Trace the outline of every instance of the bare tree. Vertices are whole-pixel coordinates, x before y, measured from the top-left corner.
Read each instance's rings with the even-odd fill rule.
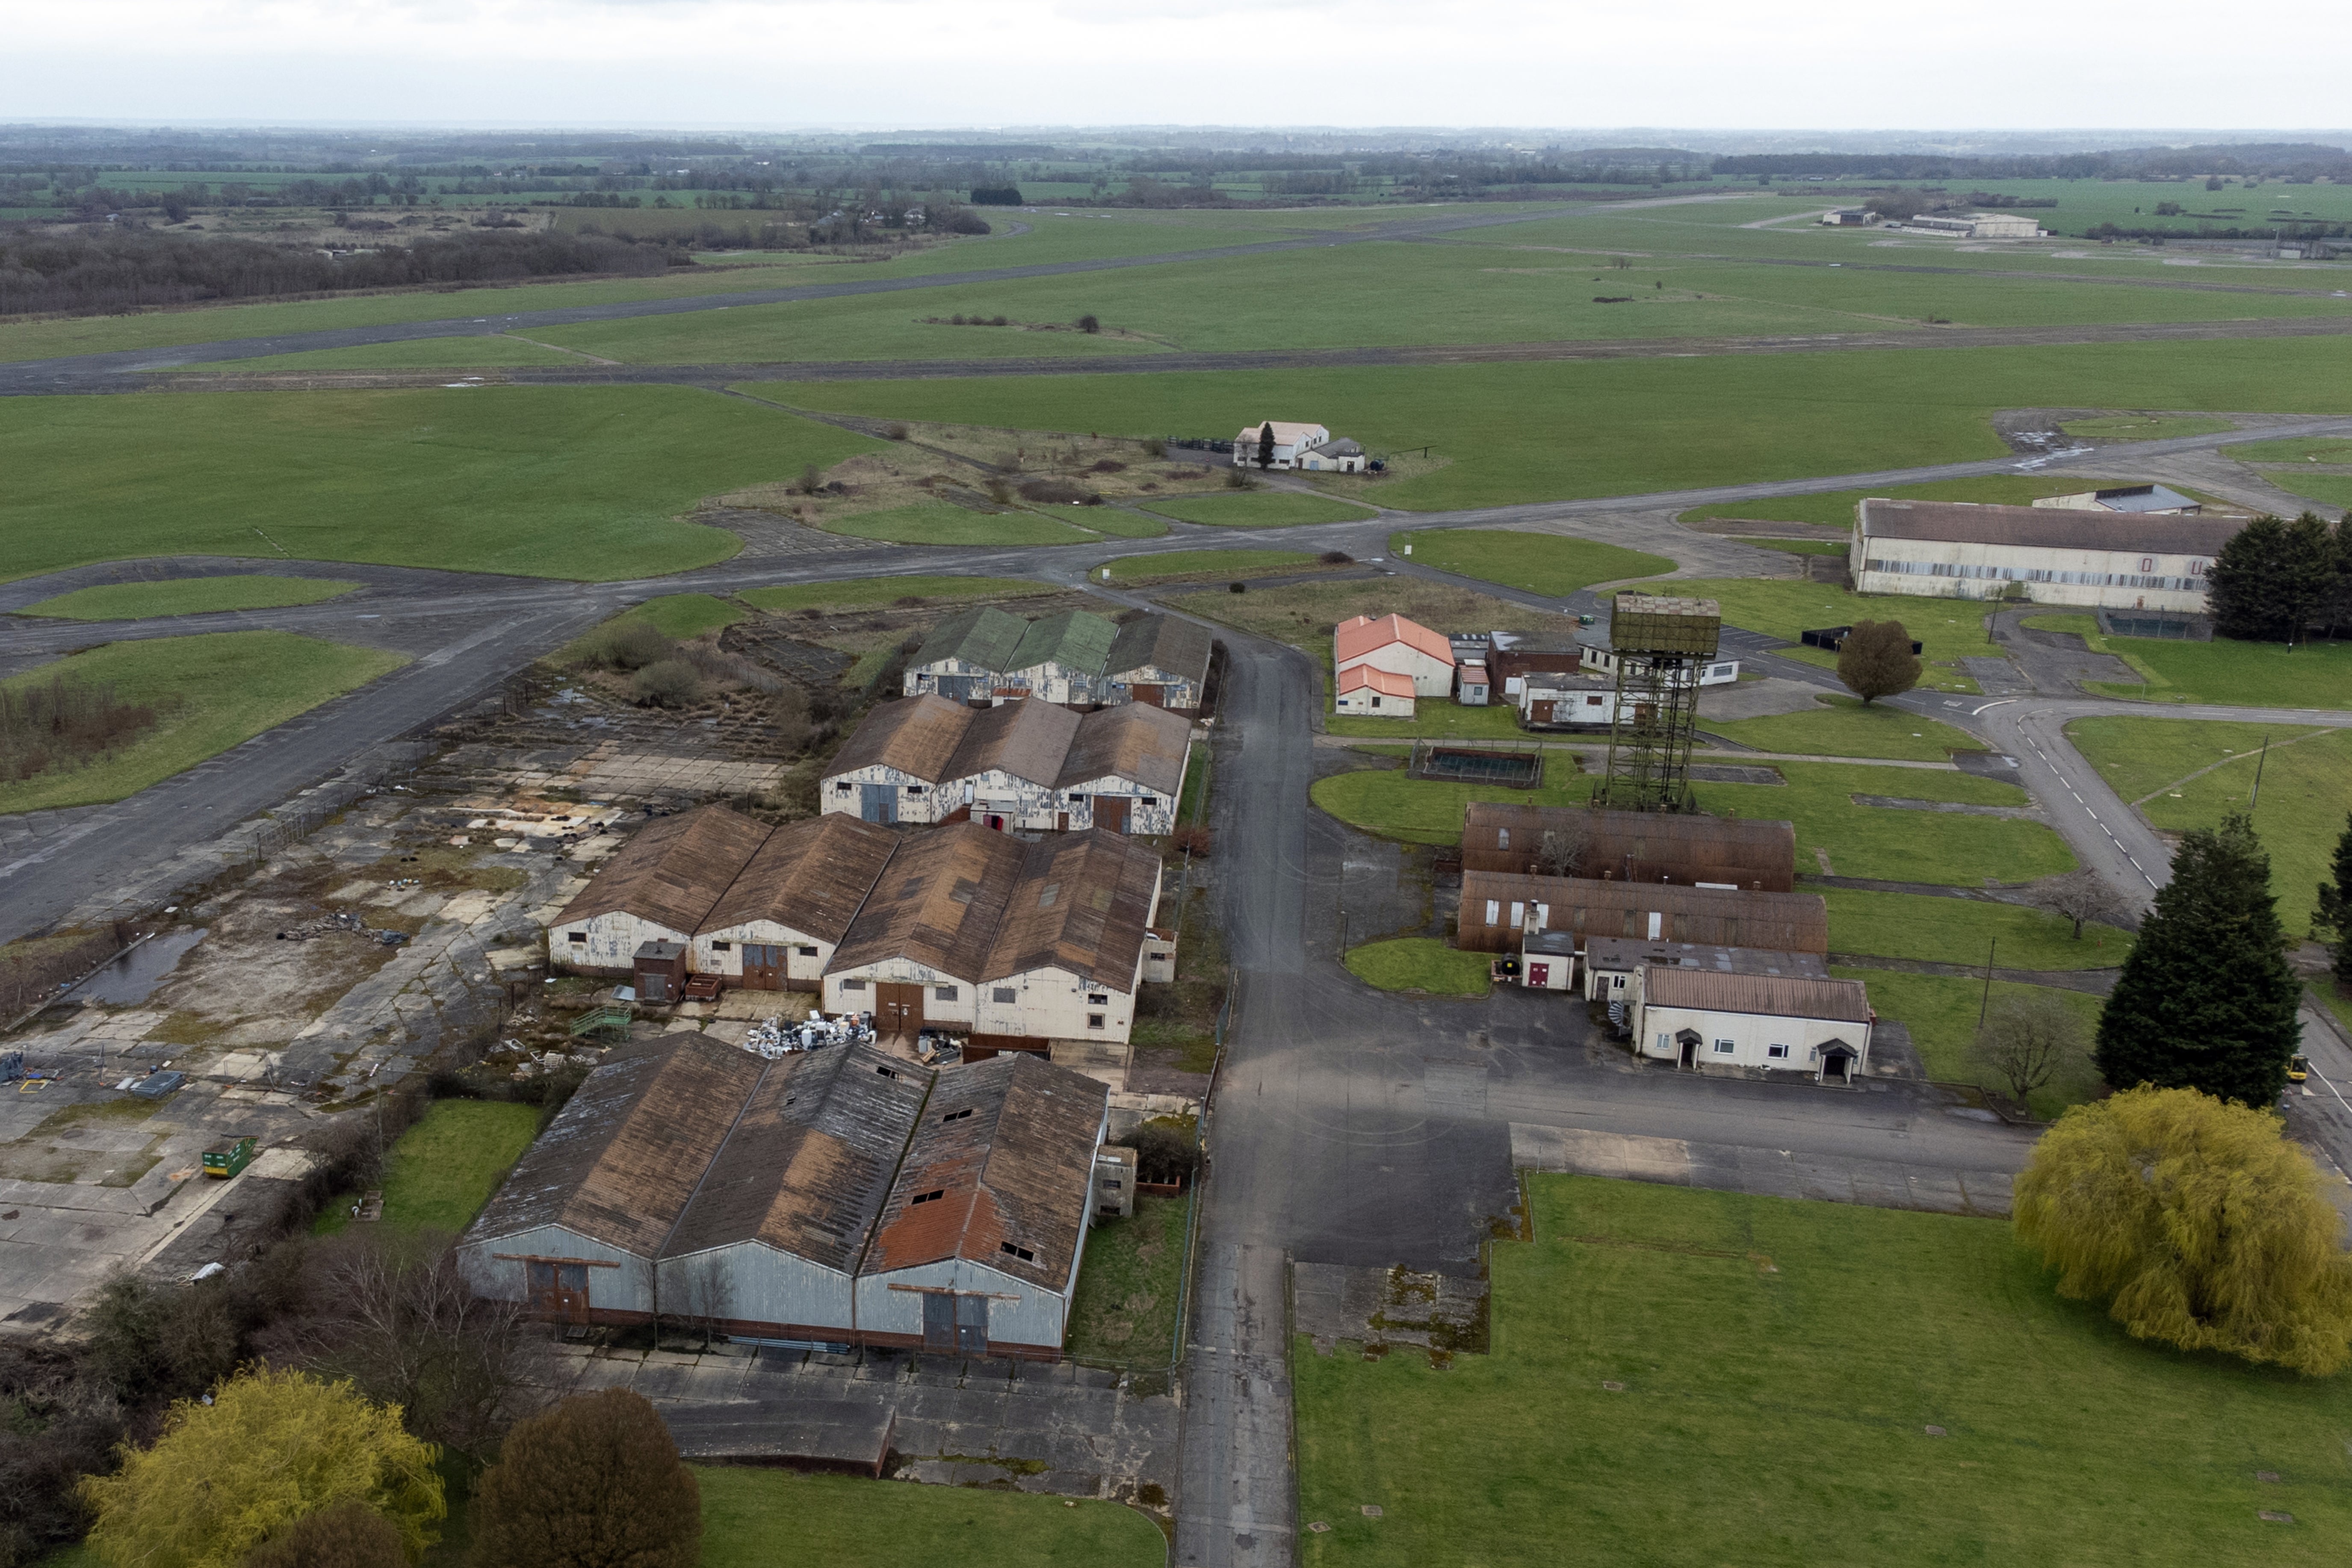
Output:
[[[1543,874],[1565,877],[1580,876],[1592,847],[1593,833],[1590,819],[1580,815],[1570,815],[1544,828],[1537,851],[1537,865]]]
[[[2090,868],[2083,868],[2042,881],[2033,888],[2030,895],[2034,905],[2069,919],[2073,923],[2073,938],[2080,941],[2086,921],[2117,925],[2134,914],[2127,901]]]
[[[698,1334],[706,1349],[733,1317],[731,1276],[719,1254],[706,1252],[680,1261],[666,1271],[670,1320]]]
[[[1984,1062],[2008,1083],[2016,1100],[2022,1105],[2032,1091],[2045,1085],[2061,1068],[2085,1053],[2087,1036],[2082,1020],[2056,992],[2038,988],[2005,995],[1993,1005],[1977,1037],[1976,1049]]]

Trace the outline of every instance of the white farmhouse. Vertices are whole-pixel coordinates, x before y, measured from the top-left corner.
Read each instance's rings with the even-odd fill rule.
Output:
[[[1343,677],[1351,669],[1365,666],[1410,679],[1417,698],[1445,698],[1453,693],[1455,673],[1454,650],[1449,637],[1393,613],[1377,620],[1361,615],[1339,624],[1335,632],[1334,675]]]
[[[688,962],[693,973],[719,976],[739,989],[815,991],[820,975],[899,840],[888,830],[846,815],[829,815],[776,828],[705,917],[693,936]]]
[[[1694,1068],[1712,1066],[1806,1073],[1823,1082],[1850,1082],[1866,1068],[1874,1016],[1861,981],[1719,972],[1711,968],[1649,964],[1637,971],[1633,1032],[1643,1056]]]
[[[2239,519],[1873,499],[1859,503],[1850,554],[1858,593],[1966,598],[1996,598],[2017,584],[2035,604],[2200,612],[2206,608],[2206,574],[2214,557],[2242,525]]]
[[[1354,473],[1365,470],[1366,456],[1360,443],[1345,437],[1335,438],[1328,428],[1318,424],[1270,421],[1243,428],[1235,438],[1233,463],[1235,468],[1268,467],[1273,468]],[[1263,462],[1268,431],[1272,435],[1271,462]]]

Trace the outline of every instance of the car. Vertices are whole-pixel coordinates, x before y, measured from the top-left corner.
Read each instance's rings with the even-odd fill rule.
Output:
[[[2291,1057],[2286,1075],[2289,1081],[2301,1083],[2306,1080],[2310,1066],[2307,1057],[2301,1054],[2296,1054]]]

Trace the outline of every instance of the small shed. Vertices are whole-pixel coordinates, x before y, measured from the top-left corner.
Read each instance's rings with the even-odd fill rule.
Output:
[[[1571,931],[1546,931],[1530,935],[1524,943],[1520,981],[1525,987],[1559,991],[1571,990],[1576,961],[1576,937]]]
[[[1487,667],[1483,661],[1472,661],[1457,666],[1457,701],[1465,706],[1485,706],[1489,702],[1490,683]]]
[[[1094,1215],[1099,1218],[1133,1216],[1139,1166],[1139,1152],[1131,1147],[1104,1145],[1096,1150],[1094,1184]]]
[[[633,956],[633,981],[639,1002],[654,1005],[667,1005],[680,1000],[687,975],[685,942],[657,940],[642,942]]]

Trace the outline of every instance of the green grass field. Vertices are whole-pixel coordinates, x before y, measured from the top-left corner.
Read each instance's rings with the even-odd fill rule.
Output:
[[[1108,564],[1111,581],[1129,584],[1222,576],[1238,580],[1286,573],[1313,565],[1317,557],[1310,552],[1254,550],[1207,550],[1164,552],[1122,558]]]
[[[484,387],[468,390],[175,395],[172,396],[12,398],[0,406],[0,458],[12,479],[0,497],[0,532],[12,545],[0,573],[14,577],[99,560],[161,554],[285,555],[603,581],[678,571],[726,559],[740,547],[733,533],[676,520],[699,498],[825,466],[882,444],[743,400],[683,387]]]
[[[962,1568],[1163,1568],[1167,1541],[1148,1515],[1119,1504],[977,1488],[914,1485],[748,1466],[698,1466],[704,1526],[700,1568],[774,1568],[784,1561],[873,1568],[933,1568],[950,1561]]]
[[[1782,785],[1700,783],[1694,787],[1700,808],[1715,814],[1790,820],[1796,825],[1799,868],[1809,875],[1822,869],[1816,853],[1827,855],[1833,875],[1977,887],[1987,878],[2016,883],[2074,868],[2074,858],[2053,831],[2032,821],[1853,805],[1853,795],[1998,805],[2026,805],[2028,795],[2012,784],[1957,772],[1882,768],[1858,763],[1772,763],[1788,781]]]
[[[2352,475],[2307,473],[2290,468],[2270,469],[2263,475],[2266,479],[2296,495],[2336,509],[2352,509]]]
[[[1544,784],[1535,791],[1409,778],[1403,769],[1365,769],[1330,775],[1314,783],[1309,795],[1316,805],[1349,825],[1402,842],[1434,845],[1459,845],[1465,807],[1473,803],[1548,805],[1580,805],[1589,797],[1591,781],[1580,776],[1573,753],[1551,752],[1546,758]]]
[[[1693,524],[1718,519],[1791,522],[1851,529],[1855,522],[1859,502],[1869,498],[1970,502],[2006,505],[2030,505],[2034,500],[2080,491],[2088,482],[2078,477],[2063,475],[1992,475],[1915,485],[1835,491],[1696,507],[1678,515],[1681,521]]]
[[[163,711],[155,727],[110,755],[72,771],[50,771],[0,784],[0,814],[119,800],[408,663],[404,655],[273,631],[247,631],[107,644],[43,664],[0,684],[18,691],[64,676],[93,685],[109,685],[126,704],[157,704]]]
[[[1317,419],[1380,450],[1433,444],[1452,464],[1437,471],[1370,490],[1368,499],[1402,508],[1457,508],[1842,474],[2004,455],[1988,418],[2001,407],[2140,405],[2352,413],[2352,365],[2329,340],[2316,339],[1965,350],[1890,351],[1577,363],[822,384],[794,388],[802,405],[885,417],[1132,435],[1166,432],[1225,433],[1259,407],[1315,407]]]
[[[1490,954],[1458,951],[1433,938],[1402,938],[1371,942],[1349,949],[1343,963],[1353,975],[1380,989],[1394,991],[1420,991],[1437,995],[1485,996],[1489,989]]]
[[[1973,1084],[2009,1094],[2008,1081],[1977,1056],[1974,1040],[1986,994],[1981,980],[1839,966],[1832,973],[1866,983],[1872,1008],[1884,1019],[1906,1025],[1929,1079],[1940,1082]],[[2103,1005],[2101,997],[2074,991],[1995,981],[1990,994],[1994,1005],[2008,997],[2041,993],[2057,996],[2083,1022],[2084,1052],[2063,1062],[2047,1083],[2030,1096],[2029,1110],[2037,1117],[2047,1121],[2069,1106],[2095,1097],[2103,1083],[2088,1051]]]
[[[2352,730],[2317,731],[2303,727],[2122,718],[2075,720],[2067,732],[2102,777],[2160,831],[2175,833],[2217,825],[2227,813],[2252,808],[2255,827],[2272,858],[2272,889],[2289,937],[2306,934],[2317,887],[2329,879],[2333,852],[2352,809]],[[2262,776],[2260,800],[2249,802],[2258,764]],[[2222,764],[2192,779],[2185,776],[2215,763]],[[2272,743],[2266,759],[2259,755],[2265,733]]]
[[[747,611],[725,600],[704,593],[659,596],[647,600],[629,611],[626,617],[646,620],[672,639],[686,640],[724,628],[747,618]]]
[[[1086,542],[1101,537],[1082,528],[1025,510],[985,514],[946,503],[924,503],[828,519],[821,525],[828,532],[891,542],[934,545],[1034,545]]]
[[[1517,710],[1504,703],[1491,703],[1481,706],[1462,706],[1448,699],[1419,698],[1412,718],[1400,720],[1364,715],[1327,712],[1325,728],[1331,734],[1372,738],[1525,739],[1528,733],[1518,726]]]
[[[470,371],[521,366],[581,365],[593,362],[588,356],[501,334],[448,336],[271,355],[202,366],[181,374],[211,374],[226,371],[236,374],[354,370],[429,370]]]
[[[1975,692],[1977,683],[1961,673],[1957,661],[1965,657],[1999,654],[1999,648],[1986,641],[1982,604],[1910,595],[1864,595],[1829,584],[1786,579],[1702,579],[1675,581],[1675,593],[1716,598],[1727,623],[1797,643],[1802,630],[1874,620],[1897,620],[1924,648],[1920,689]],[[1799,645],[1780,651],[1783,657],[1834,669],[1837,655]]]
[[[1888,707],[1864,704],[1852,697],[1831,696],[1819,700],[1816,710],[1745,721],[1700,720],[1700,730],[1761,751],[1839,756],[1944,762],[1953,751],[1982,751],[1982,743],[1964,731]],[[1903,794],[1900,788],[1887,788],[1874,793]]]
[[[1990,950],[1994,967],[2049,971],[2120,967],[2132,942],[2128,931],[2088,922],[2080,940],[2072,937],[2072,922],[2053,913],[2012,904],[1916,894],[1828,888],[1818,889],[1829,904],[1832,952],[1969,965],[1984,965]]]
[[[404,1232],[427,1228],[456,1235],[472,1221],[537,1134],[541,1122],[539,1108],[520,1103],[442,1099],[394,1143],[383,1180],[383,1225]],[[314,1222],[314,1234],[336,1234],[350,1226],[352,1194],[328,1205]]]
[[[1442,1372],[1415,1354],[1318,1356],[1303,1338],[1294,1342],[1300,1523],[1299,1561],[1308,1568],[1474,1563],[1485,1568],[1549,1568],[1560,1563],[1884,1568],[1886,1564],[2048,1563],[2093,1568],[2172,1564],[2332,1564],[2352,1520],[2342,1435],[2352,1424],[2352,1382],[2303,1378],[2134,1341],[2094,1306],[2058,1300],[2049,1279],[2000,1221],[1541,1174],[1528,1181],[1534,1241],[1491,1246],[1493,1354],[1458,1356]]]
[[[2063,421],[2058,426],[2063,433],[2084,439],[2105,442],[2164,439],[2229,432],[2238,427],[2232,420],[2207,417],[2153,415],[2128,415]]]
[[[2096,637],[2095,621],[2087,643],[2125,658],[2144,679],[2146,686],[2092,682],[2092,689],[2107,694],[2168,702],[2305,708],[2352,708],[2352,642],[2315,642],[2292,647],[2283,644],[2214,639],[2210,642]]]
[[[1174,1341],[1192,1194],[1171,1197],[1139,1194],[1133,1217],[1096,1221],[1087,1234],[1079,1279],[1071,1306],[1066,1353],[1090,1360],[1166,1368],[1178,1359]]]
[[[2312,437],[2258,441],[2221,447],[2222,455],[2243,462],[2276,464],[2352,464],[2352,437]]]
[[[1664,557],[1579,538],[1544,533],[1491,530],[1438,530],[1392,534],[1391,551],[1433,569],[1503,584],[1556,597],[1565,597],[1596,583],[1652,576],[1675,570],[1675,563]]]
[[[1202,495],[1142,502],[1149,510],[1177,520],[1206,525],[1243,528],[1265,528],[1370,520],[1378,513],[1329,497],[1289,491],[1271,490]]]
[[[252,574],[110,584],[84,588],[29,606],[18,614],[84,620],[125,620],[308,605],[331,599],[362,586],[358,582]]]
[[[944,602],[1055,592],[1055,585],[1024,579],[977,576],[909,575],[871,577],[845,582],[797,584],[749,590],[737,596],[764,611],[782,613],[805,608],[859,609],[889,605],[903,598]]]

